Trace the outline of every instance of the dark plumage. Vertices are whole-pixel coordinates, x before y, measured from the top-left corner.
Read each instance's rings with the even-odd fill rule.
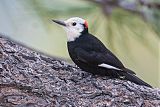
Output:
[[[136,77],[134,72],[124,67],[124,66],[118,58],[110,51],[104,46],[104,44],[95,37],[92,35],[86,32],[74,41],[68,42],[68,51],[70,56],[74,63],[80,67],[84,71],[103,76],[109,76],[112,78],[116,78],[125,79],[131,81],[140,85],[144,85],[150,87],[152,87],[151,86],[137,77]],[[120,69],[122,70],[108,69],[103,67],[99,67],[98,65],[104,63],[105,63]]]
[[[59,21],[53,21],[61,25],[65,26],[66,30],[68,34],[68,41],[67,43],[68,47],[68,51],[71,58],[75,64],[83,70],[90,73],[103,76],[111,76],[109,77],[114,78],[125,79],[131,81],[137,84],[146,86],[151,87],[153,86],[151,86],[142,80],[137,77],[136,77],[134,72],[124,67],[124,66],[120,60],[109,50],[107,49],[101,41],[94,36],[88,32],[88,26],[86,21],[80,18],[71,18],[65,22]]]

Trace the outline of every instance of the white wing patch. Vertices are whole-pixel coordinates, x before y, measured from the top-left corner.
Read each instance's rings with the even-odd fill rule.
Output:
[[[100,64],[97,66],[106,68],[110,69],[121,70],[121,69],[115,67],[104,63]]]

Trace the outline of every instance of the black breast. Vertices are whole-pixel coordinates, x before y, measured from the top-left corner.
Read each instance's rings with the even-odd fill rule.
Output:
[[[77,54],[75,51],[76,48],[81,48],[87,50],[87,49],[91,49],[92,47],[91,48],[92,44],[92,40],[90,39],[93,39],[87,36],[89,35],[82,35],[74,41],[68,42],[67,43],[68,47],[68,51],[71,58],[74,63],[83,70],[87,72],[93,73],[94,75],[95,71],[98,71],[98,68],[95,66],[93,66],[79,60],[78,61]]]

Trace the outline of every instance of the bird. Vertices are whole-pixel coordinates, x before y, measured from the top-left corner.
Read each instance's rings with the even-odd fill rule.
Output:
[[[116,78],[126,80],[128,80],[137,84],[140,85],[146,86],[151,88],[153,87],[136,76],[136,73],[129,69],[125,67],[119,59],[108,49],[106,47],[100,40],[89,32],[88,24],[86,20],[82,18],[78,17],[73,17],[66,20],[65,21],[52,19],[52,21],[62,26],[66,32],[67,36],[67,42],[68,52],[72,60],[78,67],[84,71],[88,72],[94,75],[107,76],[111,78]]]

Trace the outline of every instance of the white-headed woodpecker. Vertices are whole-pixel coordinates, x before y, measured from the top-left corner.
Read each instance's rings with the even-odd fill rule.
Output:
[[[107,49],[101,41],[94,36],[88,32],[88,25],[86,21],[86,20],[83,19],[78,17],[74,17],[64,21],[53,20],[53,22],[58,23],[56,24],[62,25],[67,33],[67,37],[68,41],[67,40],[68,50],[69,54],[74,63],[83,70],[90,73],[103,76],[111,76],[109,77],[114,78],[125,79],[131,81],[137,84],[146,86],[151,87],[153,86],[151,86],[142,80],[137,77],[134,72],[126,68],[122,63],[111,51]]]

